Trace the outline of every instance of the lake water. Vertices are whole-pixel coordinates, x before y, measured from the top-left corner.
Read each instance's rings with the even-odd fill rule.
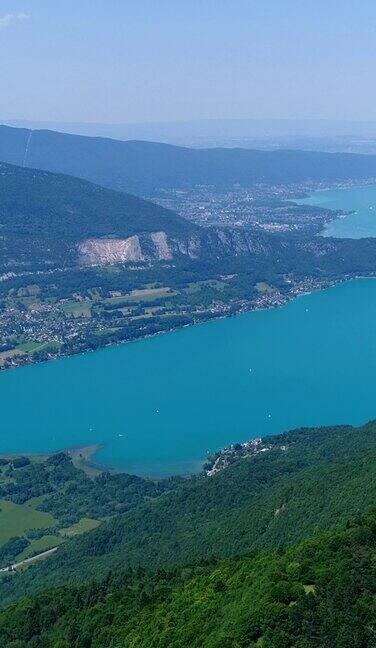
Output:
[[[0,373],[1,452],[38,452],[94,443],[105,444],[96,459],[103,464],[144,475],[162,475],[192,471],[198,467],[207,453],[234,442],[304,426],[344,423],[359,424],[376,416],[374,379],[376,372],[376,280],[356,280],[294,300],[284,307],[267,311],[253,312],[180,330],[176,332],[100,351]]]
[[[333,221],[326,226],[322,234],[325,236],[330,236],[340,238],[355,238],[376,237],[376,186],[364,186],[344,189],[336,189],[316,192],[308,198],[297,201],[297,202],[330,209],[337,209],[355,212],[347,216]]]

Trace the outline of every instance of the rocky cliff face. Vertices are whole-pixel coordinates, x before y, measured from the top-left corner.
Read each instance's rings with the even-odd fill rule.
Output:
[[[217,229],[204,229],[197,235],[176,238],[170,237],[163,231],[135,235],[124,239],[114,238],[92,238],[82,241],[78,246],[78,258],[80,265],[85,266],[132,262],[171,260],[179,256],[195,259],[213,257],[219,258],[224,255],[230,254],[235,255],[264,254],[268,252],[268,246],[260,236],[244,231]]]
[[[122,239],[116,238],[93,238],[87,239],[78,245],[78,257],[80,265],[102,265],[118,263],[166,260],[171,260],[174,255],[172,241],[169,241],[165,232],[162,231],[149,234],[141,234]]]
[[[79,244],[79,262],[83,265],[100,265],[111,264],[119,262],[134,261],[143,261],[144,259],[141,250],[140,242],[138,236],[134,236],[124,239],[111,239],[107,238],[99,239],[94,238],[86,240]]]

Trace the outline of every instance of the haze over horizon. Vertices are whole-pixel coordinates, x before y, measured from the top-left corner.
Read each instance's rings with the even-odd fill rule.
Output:
[[[213,147],[280,148],[295,148],[350,152],[375,153],[376,122],[359,121],[264,119],[224,119],[147,122],[111,123],[62,121],[39,121],[2,119],[0,114],[0,124],[17,128],[24,128],[32,130],[47,130],[92,137],[109,138],[119,140],[136,140],[151,141],[190,147]]]
[[[295,0],[287,0],[283,3],[272,0],[267,4],[237,0],[236,9],[223,0],[201,2],[177,3],[172,0],[161,0],[156,7],[145,0],[123,3],[113,0],[83,0],[79,3],[68,0],[59,6],[38,0],[4,0],[0,7],[0,55],[3,63],[1,73],[0,118],[5,121],[17,120],[119,124],[237,119],[345,120],[366,122],[376,120],[373,60],[376,48],[375,31],[376,6],[368,0],[357,6],[351,1],[342,1],[340,13],[334,0],[303,4]]]

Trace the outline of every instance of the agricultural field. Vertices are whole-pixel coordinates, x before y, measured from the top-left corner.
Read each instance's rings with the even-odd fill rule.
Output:
[[[9,564],[17,563],[44,552],[57,547],[70,537],[84,533],[95,528],[101,523],[97,520],[84,517],[68,527],[62,526],[58,518],[52,512],[41,510],[50,493],[24,498],[23,492],[29,493],[31,477],[37,481],[34,487],[38,491],[38,476],[45,474],[48,464],[48,455],[21,457],[10,455],[0,457],[0,493],[4,496],[0,500],[0,569]],[[81,453],[73,452],[76,468],[71,464],[75,475],[80,476],[84,467],[91,477],[98,475],[102,471],[85,464],[92,454],[93,448],[83,449]],[[47,490],[59,492],[59,488],[63,490],[64,481],[60,486],[53,481]],[[53,480],[53,465],[47,470]],[[13,501],[15,499],[26,500],[21,503]]]
[[[276,290],[274,288],[267,283],[265,282],[258,282],[256,285],[256,289],[259,293],[264,294],[272,293]]]
[[[18,356],[23,357],[27,356],[31,358],[36,354],[44,352],[47,354],[50,353],[54,353],[59,350],[60,344],[55,341],[43,341],[43,342],[28,340],[29,341],[22,342],[18,344],[13,348],[6,351],[0,352],[0,368],[6,364],[8,360],[14,359]]]
[[[256,280],[240,274],[217,274],[209,278],[202,278],[202,274],[186,271],[183,278],[181,270],[177,269],[175,275],[164,269],[160,270],[161,276],[155,281],[146,281],[145,268],[137,275],[123,267],[118,266],[105,270],[95,270],[76,290],[65,290],[59,282],[63,277],[54,276],[60,287],[54,285],[39,292],[31,285],[0,297],[0,335],[4,343],[0,346],[0,370],[96,349],[111,344],[128,341],[159,333],[227,314],[261,306],[274,306],[285,302],[278,288],[270,285],[259,276]],[[56,290],[57,295],[50,296]]]
[[[47,529],[55,525],[56,521],[52,515],[44,512],[38,511],[32,506],[25,504],[21,505],[5,500],[0,500],[0,545],[5,543],[11,538],[17,536],[21,536],[31,529]]]
[[[68,315],[75,317],[86,317],[91,318],[91,308],[94,302],[95,301],[87,299],[79,301],[73,299],[67,301],[63,303],[63,311]]]
[[[67,528],[62,528],[59,532],[61,536],[67,538],[75,536],[92,530],[99,526],[100,522],[98,520],[89,518],[82,518],[76,523]]]
[[[7,351],[1,352],[0,353],[0,368],[5,365],[7,361],[13,359],[11,358],[16,358],[16,356],[22,356],[23,354],[24,353],[16,348],[15,349],[11,349]]]
[[[204,288],[211,288],[218,291],[223,291],[226,286],[226,282],[218,280],[204,280],[202,281],[192,282],[188,284],[184,291],[189,294],[200,292]]]
[[[177,292],[168,287],[159,287],[157,288],[150,287],[142,289],[133,290],[123,295],[115,296],[105,299],[103,303],[106,304],[120,306],[124,304],[132,303],[136,304],[140,302],[158,300],[164,297],[171,297],[178,293]]]
[[[56,548],[70,538],[87,533],[118,513],[125,512],[145,501],[163,494],[175,487],[172,479],[158,482],[121,473],[114,474],[102,471],[90,462],[99,446],[94,445],[48,455],[0,455],[0,570]],[[28,564],[23,564],[22,569],[28,568]]]
[[[20,562],[36,555],[42,553],[58,546],[64,542],[63,538],[57,535],[47,534],[40,538],[35,539],[31,540],[30,545],[22,552],[17,556],[17,562]]]

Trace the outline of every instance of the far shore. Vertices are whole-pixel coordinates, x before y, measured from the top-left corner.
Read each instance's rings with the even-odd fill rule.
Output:
[[[237,309],[229,312],[219,312],[214,314],[210,317],[194,322],[161,330],[153,333],[115,342],[109,342],[95,349],[88,349],[70,353],[52,356],[46,360],[38,360],[29,362],[22,365],[8,367],[4,368],[0,367],[0,374],[15,370],[26,369],[30,368],[36,365],[45,365],[57,361],[77,357],[91,353],[96,353],[121,346],[136,343],[140,343],[147,340],[172,333],[178,332],[184,329],[207,324],[227,318],[240,316],[248,313],[267,310],[271,310],[283,307],[298,297],[311,294],[318,291],[327,289],[349,281],[355,281],[361,279],[372,279],[376,278],[376,271],[367,275],[349,275],[341,277],[337,279],[329,279],[318,281],[317,285],[308,290],[303,287],[296,286],[289,292],[279,295],[281,300],[277,303],[270,302],[261,304],[257,303],[248,303],[244,305],[240,305]]]

